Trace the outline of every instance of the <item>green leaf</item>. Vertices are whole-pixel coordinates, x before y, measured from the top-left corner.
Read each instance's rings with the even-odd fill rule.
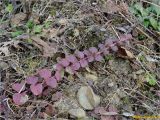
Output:
[[[27,39],[27,42],[31,44],[33,42],[32,39]]]
[[[14,8],[12,4],[8,4],[7,8],[6,6],[6,11],[10,13],[12,12]]]
[[[26,24],[26,25],[28,29],[32,29],[34,26],[34,22],[31,20],[29,20]]]
[[[42,31],[42,27],[44,26],[40,25],[36,25],[35,27],[34,25],[33,32],[36,33],[41,33]]]
[[[156,86],[156,79],[155,75],[148,73],[146,75],[146,79],[149,84],[154,86],[155,84]]]
[[[11,35],[12,37],[16,37],[24,33],[22,32],[24,31],[19,30],[19,31],[12,32]]]
[[[141,14],[143,16],[147,16],[148,14],[147,10],[144,9],[141,3],[136,3],[134,6],[134,8],[138,10]]]
[[[147,13],[149,13],[153,10],[152,7],[147,7],[146,9]]]
[[[152,7],[152,11],[154,11],[159,17],[160,13],[160,7],[154,5],[150,6]]]
[[[160,31],[160,21],[158,24],[158,31]]]
[[[150,23],[148,19],[147,19],[143,21],[144,26],[147,27],[148,27]]]
[[[135,15],[138,14],[137,10],[132,7],[129,7],[129,11],[133,14]]]
[[[158,25],[158,23],[153,17],[149,17],[151,18],[149,19],[151,24],[154,29],[157,29]]]
[[[137,16],[140,22],[144,22],[144,18],[140,15]]]
[[[45,29],[46,28],[49,28],[51,25],[51,21],[46,21],[44,24]]]
[[[141,3],[136,3],[134,6],[134,8],[140,11],[143,11],[143,7]]]

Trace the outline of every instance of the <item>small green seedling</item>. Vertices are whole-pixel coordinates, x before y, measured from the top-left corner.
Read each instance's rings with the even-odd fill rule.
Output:
[[[6,11],[10,13],[12,12],[14,8],[12,4],[8,4],[7,8],[6,6]]]
[[[145,77],[148,83],[153,86],[156,85],[156,78],[154,74],[146,73]]]
[[[51,25],[51,21],[46,21],[44,24],[44,28],[46,28],[46,29],[50,27]]]
[[[38,34],[42,32],[42,30],[43,26],[41,25],[36,25],[35,27],[34,25],[33,32],[36,34]]]
[[[22,30],[18,30],[16,31],[11,33],[11,35],[13,38],[18,36],[24,33],[23,32]]]
[[[27,28],[29,29],[33,29],[34,25],[35,25],[33,21],[31,20],[29,20],[26,24]]]

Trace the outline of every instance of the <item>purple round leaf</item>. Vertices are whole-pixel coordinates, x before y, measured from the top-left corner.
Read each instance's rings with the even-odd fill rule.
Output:
[[[98,44],[98,48],[101,50],[105,48],[104,44]]]
[[[108,39],[106,40],[105,41],[105,45],[110,46],[113,44],[113,40],[112,39]]]
[[[63,67],[61,64],[57,63],[56,66],[56,68],[55,69],[59,71],[60,71],[64,68]]]
[[[92,54],[94,54],[98,52],[97,48],[95,47],[90,47],[89,50]]]
[[[60,71],[56,71],[55,73],[55,77],[57,81],[60,81],[62,79],[61,72]]]
[[[82,68],[86,67],[88,65],[88,61],[84,59],[82,59],[79,61]]]
[[[70,64],[68,60],[66,59],[61,59],[59,63],[64,67],[66,67]]]
[[[127,34],[125,35],[121,35],[120,37],[120,41],[126,41],[130,39],[132,39],[132,35],[131,34]]]
[[[29,84],[36,84],[38,81],[38,77],[34,76],[30,76],[26,78],[26,83]]]
[[[102,50],[102,51],[104,55],[108,55],[109,54],[109,50],[106,48]]]
[[[84,53],[80,51],[76,51],[75,53],[77,57],[81,59],[84,58]]]
[[[88,62],[93,62],[94,61],[94,57],[95,56],[91,55],[87,57]]]
[[[56,81],[55,77],[50,77],[52,78],[49,78],[45,80],[46,84],[52,88],[56,88],[57,86],[57,79]]]
[[[5,111],[5,107],[3,103],[0,103],[0,113],[4,112]]]
[[[118,51],[118,47],[117,46],[113,46],[112,48],[111,46],[111,50],[115,52]]]
[[[26,94],[20,93],[15,93],[13,96],[13,102],[17,105],[22,105],[28,101],[28,96]]]
[[[20,92],[21,88],[22,90],[22,92],[25,88],[25,87],[24,83],[25,85],[24,81],[20,83],[16,83],[12,85],[12,89],[18,92]],[[22,89],[22,87],[23,87],[23,88]]]
[[[101,60],[102,62],[103,58],[100,54],[96,54],[98,55],[95,55],[95,60],[100,62]]]
[[[85,56],[89,56],[91,54],[88,50],[84,50],[83,52]]]
[[[66,58],[69,62],[73,63],[77,61],[77,58],[73,55],[70,55],[66,56]]]
[[[42,93],[43,87],[41,83],[37,84],[34,84],[30,86],[31,92],[35,95],[40,95]]]
[[[41,77],[45,79],[49,78],[50,76],[51,78],[51,71],[48,69],[42,69],[38,72],[40,76]]]
[[[75,70],[79,70],[80,68],[80,64],[78,61],[74,63],[71,65],[71,67],[74,71]]]

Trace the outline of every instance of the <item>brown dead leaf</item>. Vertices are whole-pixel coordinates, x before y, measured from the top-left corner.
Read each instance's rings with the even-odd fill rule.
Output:
[[[118,51],[118,56],[122,58],[128,59],[132,59],[135,58],[135,57],[132,52],[131,52],[124,47],[120,47]]]
[[[56,92],[56,93],[52,95],[52,101],[56,101],[60,100],[63,96],[62,92]]]
[[[40,23],[39,19],[39,15],[37,13],[33,12],[32,11],[31,17],[30,15],[31,19],[35,22],[33,23],[39,24]]]
[[[104,7],[105,7],[103,11],[103,12],[110,13],[110,14],[113,13],[118,12],[120,9],[118,5],[117,6],[115,2],[111,0],[107,0],[107,1]]]
[[[96,74],[85,74],[86,79],[89,80],[93,80],[95,83],[98,79],[98,78]]]
[[[63,18],[58,21],[61,25],[66,25],[68,22],[68,20],[64,18]]]
[[[16,25],[20,24],[21,21],[22,23],[23,19],[24,21],[27,16],[26,14],[21,12],[22,13],[15,14],[11,19],[11,24]]]
[[[30,38],[33,40],[33,44],[39,48],[43,53],[43,55],[46,57],[50,57],[52,56],[56,53],[57,49],[56,51],[56,46],[52,46],[54,47],[48,45],[48,43],[44,42],[42,39],[37,36],[34,36]]]
[[[101,120],[115,120],[113,116],[101,116]]]
[[[58,30],[54,28],[49,28],[51,29],[45,29],[43,30],[44,36],[48,36],[46,37],[51,38],[56,37],[56,36],[58,32]]]
[[[95,108],[94,113],[100,115],[101,120],[118,120],[118,119],[116,115],[118,115],[117,110],[114,106],[109,106],[108,110],[107,110],[103,107],[99,107]]]
[[[94,112],[97,114],[99,114],[103,116],[110,116],[117,115],[118,114],[116,108],[112,107],[112,109],[110,106],[107,112],[104,107],[98,107],[96,108],[95,108]]]
[[[30,114],[34,112],[34,106],[32,105],[30,105],[26,107],[27,113],[31,113]]]
[[[54,116],[56,114],[56,110],[53,106],[49,105],[45,108],[45,113],[50,116]]]
[[[129,7],[127,3],[123,2],[121,2],[119,6],[120,10],[125,13],[129,13]]]
[[[105,113],[106,111],[107,110],[103,107],[97,107],[94,109],[94,113],[97,114]]]

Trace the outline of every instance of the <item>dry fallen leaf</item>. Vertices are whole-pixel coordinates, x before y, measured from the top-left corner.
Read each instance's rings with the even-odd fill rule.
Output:
[[[71,115],[78,118],[82,118],[86,117],[86,114],[84,110],[80,108],[76,108],[78,109],[71,109],[68,111],[70,115]]]
[[[32,41],[33,39],[33,44],[39,48],[43,53],[43,55],[46,57],[50,57],[52,56],[56,53],[57,49],[56,51],[56,46],[52,47],[50,46],[40,38],[36,36],[31,37]]]
[[[11,19],[11,24],[15,25],[19,25],[20,23],[21,21],[22,23],[23,19],[24,21],[27,16],[26,14],[21,12],[22,13],[15,14]]]
[[[99,114],[104,117],[101,118],[108,118],[112,116],[118,115],[118,114],[117,110],[113,107],[111,108],[110,106],[108,112],[104,107],[99,107],[95,108],[94,112],[97,114]],[[108,117],[105,117],[106,116]]]
[[[126,59],[131,59],[135,58],[135,57],[132,52],[131,52],[124,47],[120,47],[118,51],[118,56]]]
[[[50,116],[54,116],[56,114],[56,110],[53,106],[49,105],[45,108],[45,113]]]
[[[129,7],[127,3],[125,2],[120,2],[119,8],[120,8],[122,12],[129,13]]]
[[[113,116],[101,116],[101,120],[115,120]]]
[[[87,86],[82,86],[84,87],[81,87],[78,91],[77,95],[78,99],[79,102],[82,107],[87,110],[91,110],[95,108],[94,107],[98,106],[100,102],[100,97],[94,93],[91,87]]]
[[[39,18],[40,17],[37,13],[33,12],[32,11],[31,17],[30,15],[31,19],[35,22],[33,23],[39,24],[40,23]]]
[[[58,118],[56,119],[59,120],[68,120],[70,119]]]
[[[68,20],[64,18],[63,18],[58,21],[61,25],[66,25],[68,22]]]
[[[86,79],[89,80],[93,80],[95,83],[98,79],[97,75],[91,74],[85,74]]]
[[[104,7],[103,12],[110,13],[110,14],[113,13],[118,12],[120,9],[118,5],[117,6],[115,2],[111,0],[107,0]]]
[[[49,28],[47,29],[43,29],[43,32],[44,36],[51,38],[56,37],[58,33],[58,30],[54,28]]]

